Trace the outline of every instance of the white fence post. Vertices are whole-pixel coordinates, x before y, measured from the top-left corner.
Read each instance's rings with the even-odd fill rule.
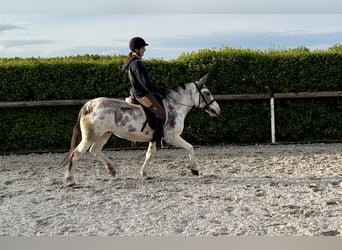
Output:
[[[273,94],[270,99],[270,103],[271,117],[271,137],[272,143],[273,145],[276,141],[275,134],[275,112],[274,103],[274,99]]]

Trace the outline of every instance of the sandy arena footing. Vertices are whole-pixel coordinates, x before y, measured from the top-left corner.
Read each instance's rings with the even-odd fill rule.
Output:
[[[117,171],[116,177],[110,176],[100,162],[87,152],[75,172],[76,186],[66,187],[63,182],[65,169],[58,165],[66,154],[54,153],[0,156],[0,235],[106,235],[155,236],[225,235],[229,236],[246,235],[297,235],[314,236],[319,235],[342,236],[342,144],[269,145],[204,147],[195,148],[200,176],[193,176],[188,166],[188,157],[183,149],[166,149],[159,151],[146,172],[155,178],[144,181],[138,174],[144,159],[145,150],[104,151],[106,155],[113,161]]]

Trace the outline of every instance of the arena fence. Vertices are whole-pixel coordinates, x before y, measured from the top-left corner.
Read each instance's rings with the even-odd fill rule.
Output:
[[[276,142],[275,132],[276,130],[275,102],[275,99],[293,99],[316,98],[335,98],[342,97],[342,91],[323,91],[319,92],[308,92],[286,93],[260,94],[236,94],[214,95],[214,96],[217,101],[235,101],[258,100],[270,100],[271,126],[271,139],[272,143]],[[35,101],[30,101],[8,102],[0,102],[0,108],[15,108],[38,107],[42,107],[65,106],[80,106],[89,100],[85,99],[78,99],[76,100],[57,100]]]

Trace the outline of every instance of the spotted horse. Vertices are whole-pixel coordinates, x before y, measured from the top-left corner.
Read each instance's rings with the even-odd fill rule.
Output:
[[[151,141],[154,131],[147,123],[142,131],[142,124],[145,124],[146,117],[141,108],[132,106],[124,100],[102,97],[90,100],[84,104],[79,113],[77,122],[73,129],[70,149],[64,160],[61,162],[61,166],[67,166],[65,177],[65,184],[69,186],[75,184],[74,179],[74,172],[80,159],[88,150],[103,163],[110,174],[115,177],[115,169],[112,162],[103,154],[102,150],[104,145],[112,134],[131,141],[142,142],[149,142],[144,162],[140,170],[140,175],[144,178],[149,178],[146,172],[146,168],[156,151],[156,143]],[[169,144],[183,148],[187,151],[190,159],[190,164],[191,172],[195,175],[199,174],[196,165],[193,146],[181,137],[184,126],[184,120],[191,109],[198,108],[203,110],[213,117],[217,117],[221,111],[219,106],[205,84],[208,78],[208,74],[197,81],[183,84],[169,91],[163,101],[167,114],[167,120],[164,125],[164,141]]]

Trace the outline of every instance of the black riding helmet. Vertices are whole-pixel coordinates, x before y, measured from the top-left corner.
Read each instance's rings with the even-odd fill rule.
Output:
[[[130,40],[129,45],[130,50],[134,52],[136,48],[137,50],[138,48],[138,50],[142,48],[143,47],[148,46],[148,45],[143,38],[139,37],[135,37]]]

